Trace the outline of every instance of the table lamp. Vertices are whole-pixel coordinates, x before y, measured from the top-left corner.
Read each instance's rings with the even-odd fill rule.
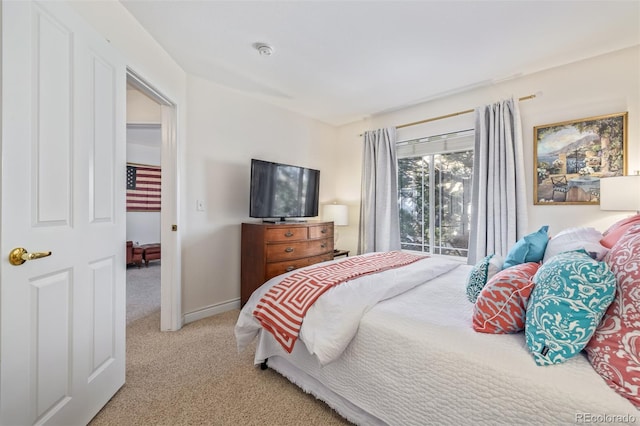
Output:
[[[600,181],[600,209],[614,211],[635,211],[640,214],[640,174],[635,175],[621,176],[602,178]]]
[[[338,226],[348,226],[348,208],[346,205],[334,204],[328,204],[323,206],[323,219],[326,221],[334,221],[334,251],[339,237],[337,230]]]

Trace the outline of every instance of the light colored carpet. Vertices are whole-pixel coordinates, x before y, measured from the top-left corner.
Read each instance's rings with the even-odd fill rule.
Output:
[[[234,310],[188,324],[178,332],[159,332],[159,311],[131,323],[127,328],[127,363],[126,383],[92,421],[90,426],[111,425],[347,425],[350,424],[322,402],[307,394],[272,370],[261,370],[253,365],[254,345],[238,355],[233,330],[239,311]]]
[[[145,317],[155,311],[160,309],[161,299],[161,265],[160,261],[149,262],[149,267],[143,265],[139,268],[134,265],[127,266],[126,277],[127,282],[126,286],[127,312],[127,325],[138,319]]]

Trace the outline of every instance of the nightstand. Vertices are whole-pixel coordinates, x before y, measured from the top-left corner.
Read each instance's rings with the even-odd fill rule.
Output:
[[[337,257],[341,256],[345,256],[348,257],[350,251],[348,250],[340,250],[336,249],[335,251],[334,249],[333,255],[334,259]]]

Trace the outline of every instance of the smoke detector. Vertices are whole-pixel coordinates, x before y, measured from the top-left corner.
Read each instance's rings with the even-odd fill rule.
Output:
[[[261,56],[270,56],[272,55],[274,51],[273,47],[266,43],[265,43],[258,42],[253,44],[253,47],[258,51]]]

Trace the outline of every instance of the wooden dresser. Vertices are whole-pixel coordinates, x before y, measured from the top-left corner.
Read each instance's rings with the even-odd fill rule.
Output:
[[[241,252],[241,305],[244,305],[254,290],[271,278],[283,273],[302,267],[333,259],[333,222],[309,222],[291,223],[287,222],[283,224],[263,223],[242,223]]]

